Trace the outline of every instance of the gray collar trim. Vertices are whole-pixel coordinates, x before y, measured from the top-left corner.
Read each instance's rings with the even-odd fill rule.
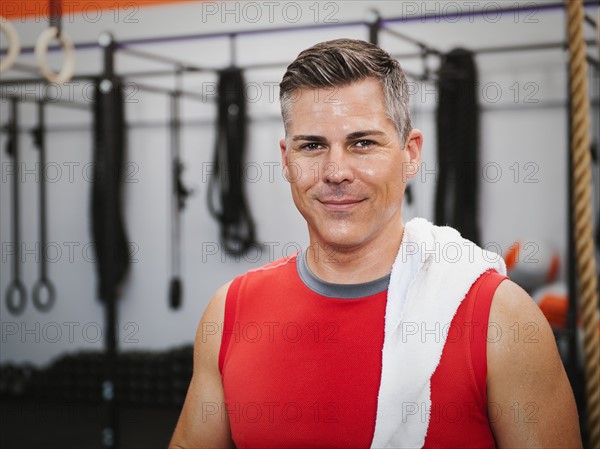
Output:
[[[356,284],[339,284],[331,283],[321,280],[311,272],[306,260],[307,254],[306,250],[303,250],[297,254],[297,268],[298,274],[305,285],[311,290],[320,295],[332,298],[351,299],[356,299],[378,294],[388,289],[390,278],[389,274],[381,278],[369,282]]]

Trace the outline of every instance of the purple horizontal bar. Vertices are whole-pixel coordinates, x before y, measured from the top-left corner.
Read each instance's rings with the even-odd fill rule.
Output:
[[[561,2],[541,4],[531,4],[531,6],[526,6],[518,7],[518,6],[502,8],[490,8],[478,10],[463,11],[452,13],[448,13],[417,15],[413,17],[401,17],[386,19],[382,19],[382,23],[402,23],[419,21],[424,22],[434,20],[438,21],[444,19],[450,19],[466,17],[480,17],[494,12],[498,13],[507,14],[518,12],[527,12],[536,11],[545,12],[565,9],[565,4]],[[590,0],[584,3],[584,8],[596,6],[600,6],[600,0]],[[445,3],[435,3],[438,5],[445,5]],[[502,2],[496,2],[498,5]],[[426,2],[422,2],[424,5]]]
[[[360,21],[352,21],[354,22],[314,24],[294,27],[276,27],[269,29],[264,28],[252,30],[245,30],[233,32],[222,32],[146,38],[124,40],[116,42],[117,47],[163,43],[176,42],[190,40],[213,39],[221,38],[275,33],[303,31],[325,28],[333,28],[359,26],[368,26],[368,22]],[[469,17],[479,17],[490,12],[507,13],[538,11],[544,12],[564,9],[564,3],[553,3],[519,7],[499,8],[483,10],[465,11],[447,14],[428,14],[412,17],[382,18],[382,23],[387,24],[412,22],[419,21],[424,22],[435,20]],[[79,50],[98,48],[99,44],[95,42],[75,43],[75,48]],[[600,0],[584,2],[584,7],[600,6]],[[20,53],[29,54],[34,52],[34,47],[23,47]],[[56,46],[48,47],[48,52],[60,51],[62,47]],[[7,50],[1,50],[0,55],[5,55]]]

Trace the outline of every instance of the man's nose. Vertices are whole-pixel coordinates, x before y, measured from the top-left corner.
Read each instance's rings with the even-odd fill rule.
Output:
[[[354,181],[354,169],[352,164],[353,162],[351,156],[342,145],[333,145],[330,149],[324,162],[324,166],[322,168],[323,178],[326,183],[340,184],[345,181],[350,182]]]

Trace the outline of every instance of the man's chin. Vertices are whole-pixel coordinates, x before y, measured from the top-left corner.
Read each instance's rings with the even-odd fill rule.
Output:
[[[335,235],[327,234],[322,236],[322,245],[341,251],[346,252],[354,250],[362,246],[365,240],[363,235],[350,235],[346,234],[342,235]]]

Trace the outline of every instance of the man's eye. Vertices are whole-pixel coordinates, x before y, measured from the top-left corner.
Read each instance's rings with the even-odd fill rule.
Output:
[[[375,145],[376,144],[372,141],[368,140],[359,140],[361,141],[357,141],[354,145],[359,148],[364,149],[369,148]]]
[[[302,151],[303,150],[312,151],[318,150],[322,148],[321,144],[317,143],[308,143],[301,146]]]

